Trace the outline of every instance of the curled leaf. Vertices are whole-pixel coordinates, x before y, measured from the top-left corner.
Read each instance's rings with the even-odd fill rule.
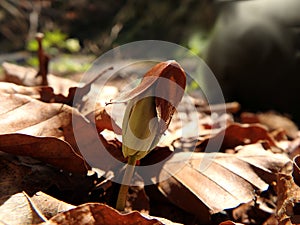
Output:
[[[123,120],[122,128],[123,142],[123,153],[125,157],[131,156],[135,156],[138,160],[142,158],[157,145],[162,133],[166,130],[170,122],[175,109],[183,96],[186,83],[186,77],[184,71],[176,61],[168,61],[157,64],[144,75],[140,85],[120,99],[118,99],[124,101],[128,100],[128,103]]]
[[[129,92],[122,95],[113,101],[111,103],[118,102],[126,102],[141,95],[146,92],[150,89],[155,90],[151,94],[156,97],[155,101],[158,117],[165,121],[166,125],[163,129],[167,129],[169,123],[177,105],[178,105],[181,100],[184,93],[185,88],[186,84],[186,75],[184,71],[181,67],[177,62],[173,60],[168,61],[159,63],[149,70],[144,76],[140,84],[134,89]]]

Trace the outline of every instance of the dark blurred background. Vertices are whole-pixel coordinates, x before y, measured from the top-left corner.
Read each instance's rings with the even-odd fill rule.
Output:
[[[69,60],[56,60],[57,64],[54,68],[59,72],[66,73],[66,71],[77,72],[84,71],[86,65],[82,61],[91,62],[90,58],[70,63],[69,59],[76,56],[98,56],[112,48],[132,41],[154,39],[167,41],[179,44],[190,49],[204,59],[219,81],[225,96],[226,101],[240,101],[244,110],[258,111],[275,110],[291,116],[295,121],[300,122],[300,96],[299,92],[300,74],[300,0],[166,0],[162,1],[158,0],[117,0],[113,1],[91,0],[48,1],[10,0],[0,0],[0,62],[7,60],[26,63],[37,66],[37,60],[31,55],[37,50],[37,45],[34,39],[36,32],[45,32],[44,45],[47,51],[52,57],[51,64],[55,63],[55,58],[62,57]],[[213,92],[214,88],[208,88]]]
[[[42,32],[59,30],[63,33],[79,40],[83,51],[89,53],[91,52],[98,55],[114,46],[137,40],[152,39],[164,40],[186,45],[187,46],[192,37],[196,35],[205,35],[205,31],[209,30],[212,26],[215,16],[211,1],[201,0],[167,0],[163,1],[155,0],[148,1],[130,0],[117,0],[113,1],[93,0],[72,0],[68,1],[58,0],[54,1],[4,0],[0,0],[0,46],[1,52],[9,52],[26,49],[26,42],[33,38],[37,31]]]

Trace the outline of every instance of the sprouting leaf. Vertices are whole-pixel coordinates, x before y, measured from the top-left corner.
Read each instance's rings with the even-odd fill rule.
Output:
[[[127,98],[128,100],[122,125],[122,150],[124,157],[128,158],[128,163],[122,182],[116,206],[117,210],[124,210],[127,191],[134,169],[137,160],[144,158],[147,154],[155,148],[159,141],[163,133],[168,127],[176,108],[183,96],[186,83],[186,77],[185,73],[178,63],[172,60],[165,62],[161,62],[149,70],[144,76],[140,84],[133,90],[123,98],[123,102]]]
[[[169,160],[165,164],[158,178],[161,182],[157,185],[161,191],[170,201],[186,211],[195,215],[205,223],[209,220],[211,214],[219,212],[225,209],[233,208],[242,203],[248,202],[252,200],[256,190],[266,190],[269,183],[276,180],[276,173],[290,160],[284,155],[274,154],[264,149],[259,143],[255,145],[250,145],[241,150],[237,154],[215,153],[177,153]]]
[[[155,100],[158,117],[165,121],[165,126],[161,129],[166,129],[171,120],[172,115],[174,112],[176,107],[181,100],[186,84],[186,77],[185,73],[181,67],[177,62],[173,60],[169,60],[158,64],[149,70],[144,76],[140,84],[134,89],[129,92],[122,95],[113,101],[111,102],[125,102],[138,96],[148,91],[148,89],[154,89],[153,93],[150,95],[156,97]]]
[[[168,127],[174,112],[183,95],[186,83],[186,74],[177,62],[171,60],[166,62],[162,62],[156,65],[145,74],[140,84],[136,88],[117,99],[116,101],[128,101],[128,103],[123,120],[122,128],[123,149],[124,157],[136,155],[138,160],[142,158],[157,145],[161,135]]]

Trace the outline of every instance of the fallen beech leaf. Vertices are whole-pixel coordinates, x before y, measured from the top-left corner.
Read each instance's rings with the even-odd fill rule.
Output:
[[[42,192],[37,192],[32,198],[23,192],[21,193],[17,193],[11,196],[5,196],[1,198],[0,215],[0,221],[5,222],[5,224],[17,225],[22,224],[36,224],[42,222],[46,219],[50,218],[62,212],[76,207],[56,199]],[[6,199],[3,203],[2,200]]]
[[[110,224],[119,225],[127,225],[125,224],[132,225],[137,224],[141,225],[162,224],[159,220],[151,218],[147,218],[138,212],[137,211],[126,214],[121,214],[114,209],[106,205],[99,203],[87,203],[65,212],[57,215],[52,218],[46,222],[39,225],[61,225],[65,224],[72,225],[82,224],[91,225],[112,225]]]
[[[11,82],[19,85],[30,86],[40,86],[42,81],[36,78],[37,71],[33,68],[29,68],[5,62],[2,65],[4,72],[5,76],[4,80],[7,82]],[[65,96],[68,96],[70,87],[77,87],[77,82],[50,74],[48,74],[47,77],[48,81],[48,85],[53,88],[55,94],[61,94]]]
[[[198,142],[197,147],[199,152],[200,151],[206,147],[208,141],[220,140],[220,138],[224,137],[222,142],[221,151],[223,151],[227,149],[233,149],[238,146],[240,145],[244,145],[256,143],[260,141],[268,141],[271,146],[276,146],[276,142],[273,138],[264,127],[258,124],[243,124],[234,123],[230,124],[223,130],[214,136]]]
[[[65,135],[63,131],[68,128],[71,129],[72,108],[65,105],[57,104],[49,104],[38,101],[29,97],[17,94],[11,95],[0,93],[0,125],[0,150],[9,153],[30,156],[71,172],[80,173],[87,173],[87,167],[81,155],[75,152],[69,143],[65,142],[66,139],[70,138]],[[80,118],[80,113],[76,115]]]
[[[287,135],[291,138],[296,138],[298,134],[298,128],[296,124],[290,119],[287,117],[274,112],[256,113],[256,114],[246,112],[248,113],[242,113],[241,116],[241,122],[244,123],[259,123],[267,127],[271,131],[279,129],[283,129],[285,130]]]
[[[300,187],[295,184],[291,175],[281,174],[279,174],[277,178],[277,189],[276,191],[278,196],[277,205],[277,209],[276,216],[280,225],[296,224],[300,224],[300,218],[299,220],[300,214],[299,206],[300,200]]]
[[[81,143],[81,149],[84,148],[85,158],[92,159],[88,161],[94,163],[98,167],[106,172],[118,164],[118,161],[111,161],[109,151],[114,157],[119,158],[121,145],[117,140],[106,141],[103,136],[98,134],[96,128],[84,117],[76,110],[66,105],[55,103],[45,103],[20,94],[7,94],[0,92],[0,135],[3,141],[0,142],[0,150],[23,155],[34,157],[36,153],[38,158],[49,163],[53,163],[60,168],[71,172],[80,173],[86,173],[88,168],[79,152],[77,143]],[[34,146],[35,142],[43,151],[38,153],[39,149]],[[74,130],[80,134],[75,137]],[[26,154],[26,149],[30,149]],[[25,145],[21,146],[22,141]]]
[[[54,103],[69,103],[68,99],[61,95],[54,95],[52,87],[42,87],[44,86],[36,87],[28,87],[5,82],[0,82],[0,92],[7,94],[19,94],[28,96],[32,98],[46,102],[50,102],[54,101]],[[105,129],[115,131],[116,134],[121,134],[121,129],[114,121],[109,115],[106,111],[105,108],[99,105],[94,112],[89,113],[86,117],[95,124],[99,133]],[[69,101],[73,102],[73,98]],[[108,88],[110,87],[105,87]]]
[[[42,192],[36,192],[31,198],[32,202],[36,205],[42,214],[48,219],[58,214],[59,213],[75,208],[77,206],[72,205],[57,199],[53,197]]]
[[[7,82],[0,82],[0,92],[8,94],[20,94],[29,96],[32,98],[40,100],[44,102],[61,103],[71,105],[73,99],[70,99],[61,94],[54,94],[54,91],[52,87],[45,86],[41,86],[29,87]]]
[[[94,112],[90,113],[86,116],[90,121],[95,123],[97,130],[99,133],[106,129],[113,131],[117,134],[121,134],[122,130],[121,129],[110,116],[106,111],[104,107],[98,106],[96,110]]]
[[[0,221],[10,225],[29,224],[35,224],[39,223],[43,221],[38,215],[35,210],[32,209],[32,206],[26,197],[23,193],[18,193],[11,196],[1,205],[0,206]]]
[[[87,167],[84,160],[80,155],[76,153],[68,143],[63,141],[56,138],[48,137],[36,137],[23,134],[5,134],[0,136],[0,150],[8,153],[17,155],[28,156],[35,158],[43,162],[48,163],[56,167],[70,172],[83,174],[87,174]]]
[[[221,211],[238,206],[239,204],[248,202],[252,200],[254,196],[254,190],[265,190],[269,187],[267,182],[273,182],[276,178],[275,174],[289,160],[286,156],[274,154],[265,150],[257,145],[249,146],[245,151],[241,150],[236,154],[214,153],[175,153],[172,158],[166,162],[158,178],[161,182],[157,185],[161,191],[170,201],[188,212],[193,214],[199,218],[202,223],[209,223],[210,215]]]
[[[0,172],[1,170],[0,177],[0,183],[1,187],[0,192],[0,200],[1,198],[0,206],[5,200],[5,198],[9,197],[9,196],[22,191],[24,190],[28,190],[29,189],[25,187],[27,183],[23,181],[26,175],[31,173],[31,168],[27,166],[21,164],[19,160],[15,158],[16,159],[12,159],[12,155],[7,154],[2,152],[0,152]],[[47,185],[45,181],[43,184],[47,189],[48,185],[48,183]],[[38,188],[43,189],[43,186]],[[38,190],[34,190],[32,191],[36,191]]]
[[[289,154],[290,158],[294,158],[296,156],[300,154],[300,135],[298,135],[298,137],[290,141],[288,141],[288,145],[286,146],[285,151]]]
[[[78,83],[72,80],[64,78],[49,74],[47,75],[48,85],[50,86],[41,86],[41,81],[37,79],[35,70],[31,68],[28,68],[8,63],[3,63],[3,67],[5,74],[5,81],[10,82],[21,85],[33,87],[35,89],[34,92],[39,92],[39,100],[46,102],[50,102],[63,103],[72,106],[75,95],[77,99],[76,104],[84,107],[81,103],[82,98],[90,92],[91,86],[98,78],[109,70],[113,70],[113,67],[110,67],[103,71],[82,87],[78,87]],[[110,87],[106,87],[103,89],[112,88]],[[45,77],[42,81],[45,82]]]
[[[268,196],[267,198],[266,198],[259,196],[255,197],[252,202],[244,203],[235,208],[231,211],[231,217],[234,221],[238,221],[246,224],[250,222],[254,224],[262,224],[272,215],[274,215],[276,206],[275,202],[269,199],[273,197]],[[268,190],[264,193],[269,193]]]
[[[75,174],[70,175],[68,172],[62,172],[44,163],[29,157],[18,156],[1,152],[0,153],[0,183],[1,187],[0,192],[0,205],[13,195],[20,192],[24,191],[31,196],[40,191],[46,191],[55,195],[68,202],[75,204],[79,204],[87,201],[90,192],[95,185],[95,176],[90,176]],[[54,187],[55,192],[50,192]],[[64,192],[64,196],[59,194]]]
[[[30,143],[36,142],[41,149],[43,149],[43,153],[38,155],[38,159],[48,160],[47,163],[53,163],[63,169],[73,172],[87,173],[87,168],[85,162],[79,153],[78,144],[80,142],[80,151],[86,154],[84,157],[88,157],[95,165],[91,165],[105,171],[112,169],[118,162],[111,159],[110,153],[123,161],[124,157],[120,157],[121,145],[117,140],[106,141],[97,131],[93,124],[92,124],[75,109],[66,105],[55,103],[45,103],[20,94],[6,94],[0,92],[0,121],[2,125],[0,128],[0,134],[5,141],[0,143],[0,150],[8,152],[13,151],[18,151],[20,155],[21,152],[28,156],[25,152],[29,147]],[[23,136],[22,141],[27,144],[22,148],[15,139]],[[32,158],[39,149],[32,145],[30,150]],[[56,154],[62,156],[66,159],[55,158]],[[74,130],[79,134],[75,137]]]
[[[8,94],[20,94],[29,96],[32,98],[36,99],[40,99],[40,93],[39,88],[41,87],[29,87],[25,86],[17,85],[13,83],[5,82],[0,82],[0,92]]]
[[[251,144],[256,142],[265,140],[268,141],[271,146],[275,146],[276,145],[274,140],[272,137],[264,127],[259,125],[241,125],[236,123],[230,125],[226,128],[223,143],[222,145],[227,148],[233,148],[239,145]]]

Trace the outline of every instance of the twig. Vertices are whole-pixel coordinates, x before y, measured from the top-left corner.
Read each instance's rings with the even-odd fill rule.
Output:
[[[39,66],[39,70],[36,76],[36,77],[41,76],[42,78],[42,85],[48,85],[47,75],[48,73],[48,66],[50,57],[46,54],[45,53],[43,49],[42,43],[43,37],[44,39],[44,34],[42,33],[37,33],[36,35],[36,39],[38,43],[38,54]]]
[[[206,113],[216,112],[225,111],[228,113],[235,113],[239,111],[240,109],[240,104],[237,102],[228,102],[230,103],[219,104],[215,104],[204,106],[199,107],[199,111]]]

